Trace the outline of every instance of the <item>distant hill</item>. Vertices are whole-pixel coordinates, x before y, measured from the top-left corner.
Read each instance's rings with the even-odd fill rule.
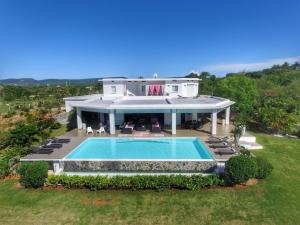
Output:
[[[39,86],[48,85],[52,86],[63,85],[93,85],[98,82],[99,78],[76,79],[50,79],[38,80],[30,78],[21,78],[19,79],[4,79],[0,80],[0,84],[8,85],[27,86]]]

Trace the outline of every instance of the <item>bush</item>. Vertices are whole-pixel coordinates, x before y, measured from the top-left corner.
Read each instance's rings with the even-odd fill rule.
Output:
[[[247,149],[243,147],[240,149],[240,153],[243,155],[249,156],[250,157],[251,156],[251,152]]]
[[[53,129],[57,129],[61,128],[61,124],[58,122],[54,122],[51,126],[50,128]]]
[[[256,162],[253,158],[246,155],[241,155],[230,158],[225,165],[224,179],[226,184],[229,185],[239,184],[247,181],[248,179],[257,177],[256,176],[257,168]]]
[[[59,176],[50,176],[48,179],[48,184],[54,186],[58,185],[62,185],[67,188],[87,188],[91,190],[116,189],[123,189],[138,190],[147,189],[160,190],[174,188],[179,189],[194,190],[198,190],[205,187],[215,185],[219,185],[223,184],[223,180],[217,175],[202,176],[200,175],[187,176],[181,175],[173,175],[169,176],[165,175],[149,176],[116,176],[112,177],[100,176],[71,176],[61,175]]]
[[[9,175],[10,171],[9,167],[8,162],[7,160],[0,160],[0,179],[2,179]]]
[[[48,164],[45,162],[35,162],[31,163],[25,163],[21,164],[18,170],[19,175],[20,173],[21,179],[20,177],[20,182],[24,187],[29,188],[29,187],[36,188],[41,187],[43,186],[48,175]]]
[[[260,157],[256,157],[255,160],[257,165],[257,169],[256,178],[259,179],[264,179],[270,175],[273,169],[273,167],[269,162],[269,161],[265,159]]]

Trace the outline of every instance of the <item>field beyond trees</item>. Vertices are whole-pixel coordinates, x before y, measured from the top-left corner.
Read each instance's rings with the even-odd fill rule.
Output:
[[[8,180],[0,181],[0,224],[111,224],[231,224],[299,224],[300,218],[300,172],[300,166],[299,162],[300,154],[300,139],[279,138],[263,134],[256,134],[258,142],[265,148],[253,153],[268,159],[275,167],[270,177],[254,186],[243,188],[215,188],[198,191],[106,191],[72,190],[34,190],[21,188],[16,180]]]

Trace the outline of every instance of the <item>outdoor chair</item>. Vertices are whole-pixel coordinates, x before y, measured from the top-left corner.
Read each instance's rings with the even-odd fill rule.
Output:
[[[94,134],[94,132],[92,128],[93,127],[87,127],[87,134],[91,134],[89,133]]]
[[[105,130],[104,126],[101,126],[97,131],[96,129],[96,133],[102,134],[100,133],[105,133]]]

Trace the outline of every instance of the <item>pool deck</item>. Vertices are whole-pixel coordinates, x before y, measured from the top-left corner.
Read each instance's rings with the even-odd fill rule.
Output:
[[[71,142],[63,144],[63,147],[56,149],[50,154],[29,154],[21,159],[21,161],[59,161],[61,160],[88,137],[114,137],[109,134],[102,134],[86,135],[85,131],[75,129],[69,132],[62,136],[57,137],[60,138],[69,138]],[[214,159],[214,160],[218,161],[223,162],[229,159],[233,155],[223,155],[215,154],[213,149],[208,147],[207,143],[205,142],[210,135],[209,132],[209,126],[205,126],[200,130],[178,129],[177,132],[176,137],[198,137],[204,144],[209,150]],[[232,136],[231,129],[232,131],[232,125],[225,127],[218,123],[217,132],[219,136]],[[168,137],[172,136],[169,131],[162,131],[159,136],[155,135],[155,136],[148,135],[126,136],[127,137],[143,138],[144,137]],[[120,137],[120,131],[118,131],[116,136]]]

